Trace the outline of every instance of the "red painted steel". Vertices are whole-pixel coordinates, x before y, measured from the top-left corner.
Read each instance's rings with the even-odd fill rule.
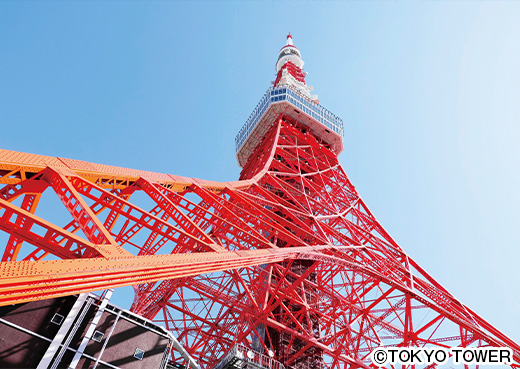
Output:
[[[278,86],[279,83],[282,77],[283,71],[286,70],[291,75],[298,81],[304,83],[305,83],[305,74],[302,69],[297,66],[288,60],[281,68],[278,72],[274,83],[274,87]]]
[[[238,181],[222,183],[43,156],[0,150],[0,235],[6,244],[0,265],[0,305],[9,304],[127,285],[136,287],[132,311],[167,326],[203,368],[209,368],[236,343],[264,352],[273,351],[275,359],[292,368],[337,368],[374,367],[369,358],[370,352],[381,345],[390,346],[444,347],[505,346],[514,350],[514,368],[520,368],[520,347],[455,298],[403,251],[378,222],[360,197],[330,148],[298,121],[282,113],[249,158]],[[42,202],[55,204],[55,211],[40,210]]]
[[[10,178],[0,191],[0,228],[9,234],[1,265],[0,303],[4,304],[137,283],[133,311],[167,326],[203,367],[211,367],[235,342],[274,352],[277,360],[294,367],[314,366],[321,367],[370,366],[369,352],[380,345],[447,346],[507,346],[513,348],[518,368],[520,347],[453,297],[403,251],[376,220],[356,191],[333,153],[294,119],[282,115],[251,157],[238,182],[211,183],[183,178],[179,182],[166,175],[155,175],[170,180],[161,182],[145,176],[133,177],[121,169],[119,182],[106,181],[104,187],[97,184],[107,173],[90,171],[86,173],[78,166],[33,168],[21,162],[2,162],[5,171],[23,173]],[[65,226],[59,227],[38,215],[38,200],[50,193],[70,217]],[[129,201],[139,194],[147,199],[147,210]],[[311,353],[314,364],[299,359]]]

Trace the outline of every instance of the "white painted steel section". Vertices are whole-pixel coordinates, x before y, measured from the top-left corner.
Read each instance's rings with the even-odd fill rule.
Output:
[[[288,61],[290,61],[301,69],[303,69],[304,62],[302,60],[300,51],[293,44],[292,36],[289,34],[287,37],[287,44],[280,50],[276,66],[276,72],[278,72],[284,64]]]
[[[123,319],[127,320],[133,324],[137,325],[149,330],[152,328],[141,323],[137,320],[141,320],[146,322],[155,327],[156,333],[160,333],[156,330],[161,330],[163,334],[169,338],[172,342],[173,347],[175,348],[186,361],[192,369],[200,369],[200,367],[197,363],[189,354],[173,335],[170,331],[166,330],[164,327],[157,325],[151,321],[130,311],[117,308],[118,311],[112,309],[110,305],[106,309],[106,310],[118,315],[118,319]],[[135,318],[132,320],[128,317],[122,314],[122,312]]]
[[[62,343],[66,336],[74,321],[75,320],[84,304],[88,294],[84,293],[79,295],[77,299],[69,313],[61,325],[61,326],[44,355],[37,367],[37,369],[46,369],[50,367],[52,359],[55,355],[60,347],[62,347]]]
[[[83,354],[86,347],[93,334],[98,323],[113,293],[113,289],[109,289],[106,293],[87,331],[75,355],[68,368],[69,369],[75,369],[80,359]]]
[[[121,315],[121,311],[119,311],[113,324],[109,333],[105,339],[105,340],[99,353],[96,361],[93,367],[93,369],[97,369],[96,368],[105,349],[110,338],[111,337],[116,325],[118,322]]]
[[[45,341],[53,343],[52,342],[52,340],[48,338],[26,329],[22,327],[0,318],[0,322],[5,324],[15,329],[17,329],[23,332],[34,336]],[[108,363],[101,361],[102,364],[111,368],[116,369],[121,369]],[[78,351],[69,347],[65,347],[64,345],[59,345],[64,347],[65,349],[73,352],[77,352]],[[95,360],[95,358],[87,354],[82,354],[87,358],[93,360]]]
[[[188,363],[191,368],[194,369],[200,369],[200,367],[197,363],[177,340],[172,334],[173,341],[173,345],[174,347]]]

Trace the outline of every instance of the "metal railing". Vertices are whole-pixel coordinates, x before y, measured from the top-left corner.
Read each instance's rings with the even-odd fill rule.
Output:
[[[287,101],[302,112],[324,125],[339,135],[343,137],[343,123],[341,119],[322,106],[301,94],[294,88],[288,85],[273,88],[269,88],[259,102],[235,138],[236,151],[238,152],[258,123],[260,119],[267,110],[271,104]]]
[[[285,369],[284,365],[278,361],[268,356],[252,350],[241,344],[237,344],[230,349],[219,361],[212,369],[222,369],[230,364],[236,368],[278,369]]]

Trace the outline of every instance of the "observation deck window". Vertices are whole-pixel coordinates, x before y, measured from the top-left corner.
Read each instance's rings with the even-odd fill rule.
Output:
[[[299,110],[341,136],[343,136],[343,124],[342,120],[320,105],[304,96],[300,94],[297,90],[290,86],[282,86],[268,89],[247,120],[235,138],[236,151],[238,152],[245,142],[271,104],[287,101]]]

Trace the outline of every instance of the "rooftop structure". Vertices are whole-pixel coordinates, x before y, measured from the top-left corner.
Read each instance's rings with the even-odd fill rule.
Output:
[[[65,368],[72,369],[87,368],[136,369],[141,368],[166,369],[172,349],[182,354],[193,369],[198,369],[197,365],[180,345],[173,335],[162,327],[125,309],[121,309],[108,302],[111,291],[101,297],[91,294],[83,294],[31,302],[23,304],[0,307],[0,368],[27,368],[48,369]]]

